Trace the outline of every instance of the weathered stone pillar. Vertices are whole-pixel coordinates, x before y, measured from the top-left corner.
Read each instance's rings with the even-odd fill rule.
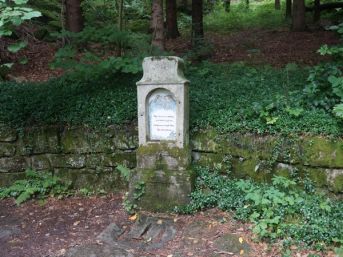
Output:
[[[139,137],[139,147],[137,151],[137,167],[135,175],[130,183],[130,192],[129,197],[142,209],[153,211],[164,211],[171,210],[174,206],[186,204],[188,203],[192,187],[192,173],[190,169],[191,160],[191,156],[189,144],[189,104],[188,91],[189,81],[184,78],[183,71],[183,60],[177,57],[149,57],[144,59],[143,66],[144,74],[142,79],[137,83],[138,93],[138,115]]]

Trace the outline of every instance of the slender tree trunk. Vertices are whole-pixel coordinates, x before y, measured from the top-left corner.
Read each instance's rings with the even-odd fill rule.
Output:
[[[292,16],[292,0],[286,0],[286,11],[285,15],[287,19],[291,18]]]
[[[119,31],[122,31],[123,29],[124,10],[124,0],[119,0],[117,1],[118,17],[118,27]],[[116,56],[122,56],[123,54],[123,48],[121,43],[120,41],[116,47]]]
[[[192,46],[195,47],[203,43],[204,36],[203,25],[203,0],[192,0]]]
[[[118,3],[118,27],[121,32],[123,29],[123,10],[124,0],[119,0]]]
[[[152,34],[152,45],[160,49],[160,50],[164,50],[165,48],[164,24],[163,11],[163,0],[153,0],[152,3],[152,19],[151,24],[153,36]]]
[[[246,0],[246,8],[249,9],[249,7],[250,1],[248,0]]]
[[[320,19],[320,0],[314,0],[314,14],[313,19],[315,23],[319,21]]]
[[[224,0],[224,7],[226,12],[230,12],[231,0]]]
[[[66,0],[66,29],[72,32],[77,32],[75,33],[82,31],[84,27],[84,21],[81,8],[81,0]]]
[[[167,32],[168,38],[172,38],[173,39],[179,37],[180,35],[178,28],[177,19],[177,5],[176,0],[166,0],[166,12],[167,28]]]
[[[306,29],[305,16],[305,1],[303,0],[293,0],[293,6],[292,25],[292,30],[295,31],[303,31]]]
[[[281,5],[280,0],[275,0],[275,8],[276,10],[280,10],[281,9]]]

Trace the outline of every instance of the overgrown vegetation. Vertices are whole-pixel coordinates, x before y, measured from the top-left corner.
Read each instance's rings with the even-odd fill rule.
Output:
[[[304,92],[307,103],[316,108],[319,107],[331,111],[332,109],[336,116],[343,118],[343,72],[342,74],[343,66],[343,45],[342,42],[338,45],[332,46],[324,45],[317,51],[322,55],[328,55],[332,57],[330,62],[324,63],[316,66],[312,68],[308,79],[309,83],[304,90]],[[329,28],[338,32],[343,40],[343,22],[338,25]]]
[[[64,182],[57,177],[48,172],[39,172],[32,170],[27,170],[25,173],[26,176],[25,179],[17,180],[9,187],[0,188],[0,199],[12,197],[16,199],[15,201],[18,205],[32,198],[43,199],[49,196],[58,197],[65,196],[70,193],[70,189],[71,183]]]
[[[25,22],[30,20],[33,18],[42,16],[40,12],[27,7],[28,0],[14,0],[12,1],[0,0],[0,38],[5,37],[13,37],[18,39],[7,45],[5,45],[0,42],[0,82],[4,76],[14,64],[12,60],[11,55],[15,54],[27,46],[27,41],[20,37],[20,33],[17,33],[16,29]],[[22,58],[18,62],[22,64],[26,64],[28,60],[26,58]]]
[[[342,135],[342,120],[322,108],[315,108],[302,103],[302,93],[306,84],[308,69],[289,64],[285,69],[278,69],[266,66],[257,68],[238,63],[233,65],[204,63],[199,66],[189,68],[186,75],[191,81],[190,95],[191,105],[191,128],[195,130],[213,127],[222,132],[234,132],[232,131],[263,133],[304,133]],[[101,126],[136,121],[136,88],[135,83],[140,79],[141,73],[136,76],[122,74],[118,76],[114,70],[96,71],[85,76],[73,74],[41,84],[28,83],[24,84],[4,83],[0,85],[0,122],[19,127],[34,125],[59,124]]]
[[[343,241],[343,223],[342,219],[343,211],[343,200],[331,199],[319,193],[312,190],[307,190],[314,188],[308,186],[309,181],[303,182],[298,180],[275,176],[272,180],[272,184],[260,184],[247,180],[242,180],[232,179],[216,171],[212,171],[207,168],[201,167],[196,168],[198,174],[195,191],[191,195],[191,203],[187,206],[175,209],[177,212],[186,213],[193,213],[196,211],[217,207],[222,210],[233,212],[235,218],[253,223],[253,231],[259,238],[263,239],[272,240],[281,239],[285,248],[295,243],[302,245],[310,246],[318,250],[323,250],[330,245],[339,247]]]
[[[288,22],[284,16],[284,9],[280,10],[275,10],[274,3],[273,1],[268,1],[250,2],[248,9],[244,0],[237,4],[233,4],[230,8],[230,12],[226,11],[224,6],[219,0],[212,10],[206,17],[205,15],[204,24],[207,29],[211,31],[224,32],[228,32],[241,30],[246,29],[266,29],[279,28],[283,26],[289,26]]]

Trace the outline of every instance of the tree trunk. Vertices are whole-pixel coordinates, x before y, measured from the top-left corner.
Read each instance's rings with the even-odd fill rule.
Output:
[[[305,16],[305,4],[304,0],[293,0],[293,6],[292,25],[292,30],[295,31],[303,31],[306,29]]]
[[[119,0],[118,3],[118,27],[121,32],[123,29],[123,10],[124,0]]]
[[[168,38],[172,38],[173,39],[179,37],[180,35],[177,24],[177,7],[176,0],[166,0],[166,7],[167,33]]]
[[[313,19],[315,23],[319,21],[320,19],[320,0],[314,0],[314,14]]]
[[[287,19],[291,18],[292,16],[292,0],[286,0],[286,13],[285,15]]]
[[[192,0],[192,46],[195,47],[199,44],[202,44],[203,42],[204,37],[203,24],[203,1],[201,0]]]
[[[82,31],[84,27],[84,21],[81,8],[81,0],[66,0],[66,26],[67,30],[73,32],[77,32],[75,33]]]
[[[224,7],[226,12],[230,12],[231,0],[224,0]]]
[[[276,10],[280,10],[281,9],[281,5],[280,0],[275,0],[275,8]]]
[[[151,24],[153,36],[152,34],[152,45],[158,48],[163,51],[165,48],[164,24],[163,11],[163,0],[153,0],[152,3],[152,19]]]

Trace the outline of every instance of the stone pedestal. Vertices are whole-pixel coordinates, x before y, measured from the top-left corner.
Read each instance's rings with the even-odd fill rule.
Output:
[[[188,87],[189,82],[184,78],[183,71],[183,60],[177,57],[149,57],[144,59],[143,66],[144,74],[142,79],[137,83],[138,93],[138,114],[139,136],[139,147],[137,151],[137,167],[135,174],[130,182],[130,192],[129,197],[133,201],[142,209],[153,211],[167,211],[178,205],[183,205],[189,203],[189,195],[192,189],[192,173],[190,169],[191,159],[191,152],[189,146],[189,110]]]

